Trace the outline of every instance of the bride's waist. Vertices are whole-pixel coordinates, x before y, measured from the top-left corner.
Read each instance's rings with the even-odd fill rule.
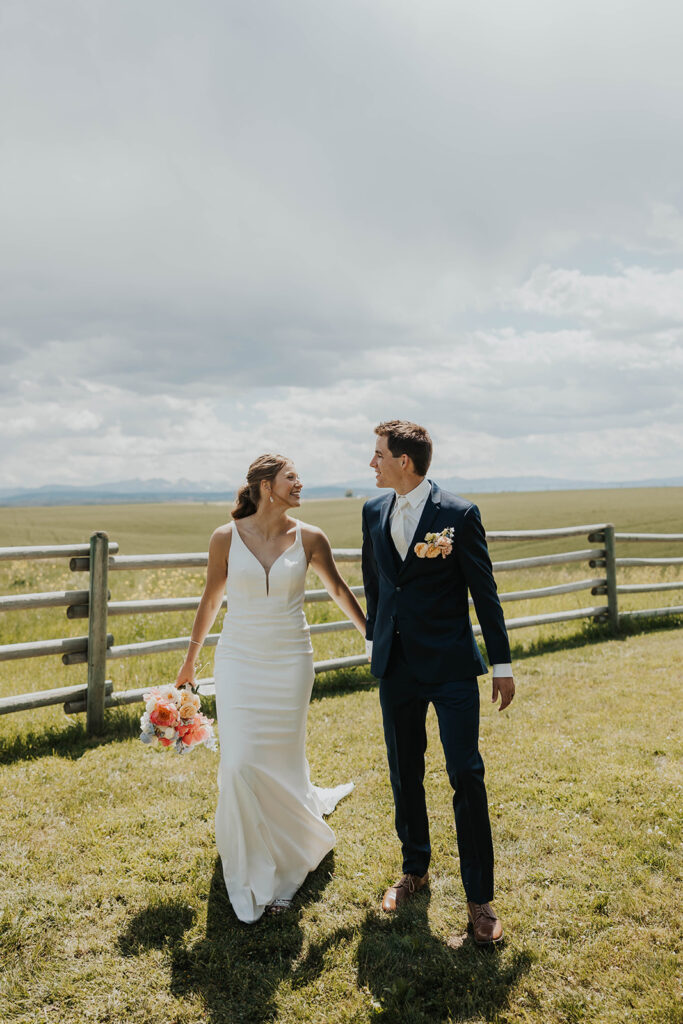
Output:
[[[257,618],[253,615],[240,615],[239,612],[227,613],[224,619],[222,630],[222,635],[244,635],[268,637],[278,636],[287,637],[295,637],[309,633],[309,627],[303,609],[296,612],[264,612],[262,616]]]
[[[273,657],[280,658],[292,655],[311,654],[312,649],[310,629],[303,614],[297,622],[281,622],[268,618],[258,623],[241,621],[237,618],[229,622],[226,616],[216,649],[216,656],[227,655],[244,655],[251,658],[255,656],[269,659]]]

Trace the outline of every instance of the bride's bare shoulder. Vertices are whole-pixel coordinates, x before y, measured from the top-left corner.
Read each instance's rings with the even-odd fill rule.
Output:
[[[234,527],[232,521],[216,528],[210,538],[210,548],[224,549],[229,550]]]
[[[308,539],[313,540],[320,537],[325,537],[324,532],[318,527],[299,520],[301,528],[302,536]]]
[[[233,520],[220,526],[215,529],[211,537],[227,537],[231,536],[233,527]]]
[[[330,549],[330,543],[324,531],[318,527],[311,524],[308,524],[301,521],[301,529],[302,541],[306,550],[309,562],[313,554],[322,554]]]

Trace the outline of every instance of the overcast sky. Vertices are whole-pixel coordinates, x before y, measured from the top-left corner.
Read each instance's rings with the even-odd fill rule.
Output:
[[[289,453],[309,485],[365,478],[379,419],[411,418],[429,427],[435,440],[434,476],[547,475],[615,481],[680,474],[683,463],[683,11],[680,0],[418,0],[3,0],[0,10],[0,414],[2,487],[160,477],[215,484],[240,481],[250,460],[266,449]]]

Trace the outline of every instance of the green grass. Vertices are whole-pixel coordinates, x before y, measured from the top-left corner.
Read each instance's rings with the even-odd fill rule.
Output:
[[[317,696],[310,709],[308,751],[315,779],[323,785],[354,778],[356,788],[331,817],[338,846],[306,883],[291,914],[251,926],[239,924],[229,907],[218,870],[213,839],[217,757],[204,749],[180,760],[139,745],[132,711],[110,716],[106,737],[88,741],[78,720],[68,736],[39,734],[3,768],[3,850],[0,1019],[25,1024],[43,1020],[196,1024],[200,1022],[432,1022],[463,1021],[672,1024],[681,1020],[677,961],[681,940],[680,733],[676,730],[672,672],[680,659],[680,633],[663,631],[528,657],[517,664],[518,695],[510,710],[500,715],[488,702],[488,682],[482,682],[481,746],[484,753],[497,858],[497,906],[509,935],[505,948],[493,954],[477,950],[466,935],[448,784],[431,712],[426,782],[434,848],[431,891],[394,919],[377,911],[383,889],[397,874],[399,862],[376,691],[357,682]]]
[[[183,759],[153,752],[137,741],[138,707],[107,713],[106,734],[96,741],[85,736],[84,716],[65,716],[60,706],[0,718],[0,771],[4,801],[0,909],[0,1020],[11,1022],[262,1022],[435,1022],[462,1021],[675,1024],[683,1020],[677,963],[681,942],[680,706],[680,629],[676,620],[655,620],[612,640],[605,629],[581,622],[512,632],[518,695],[509,711],[499,715],[488,702],[490,683],[482,679],[482,740],[497,856],[498,906],[509,937],[506,947],[491,956],[476,949],[466,935],[448,786],[432,714],[426,778],[434,852],[431,889],[395,919],[381,916],[377,903],[400,867],[376,693],[366,669],[331,674],[317,681],[309,721],[309,760],[320,785],[353,778],[357,787],[332,816],[337,849],[309,879],[289,916],[245,927],[233,918],[217,867],[213,835],[217,756],[202,749]],[[228,516],[222,506],[164,505],[18,510],[0,508],[0,545],[83,541],[96,529],[106,528],[124,553],[205,549],[210,531]],[[610,520],[621,530],[681,532],[681,489],[480,496],[488,529],[526,528]],[[0,664],[0,695],[42,689],[83,680],[85,668],[42,658]],[[200,593],[201,571],[111,573],[113,599]],[[84,586],[86,578],[53,563],[0,564],[0,593],[21,593]],[[35,613],[6,613],[0,620],[0,643],[85,633],[86,622],[66,620],[63,608]],[[335,546],[358,546],[360,502],[352,500],[305,503],[302,516],[326,528]],[[179,653],[109,663],[116,690],[166,680],[178,671]],[[111,618],[117,643],[188,633],[192,614]],[[571,566],[499,575],[500,590],[515,590],[593,575],[591,569]],[[504,606],[508,616],[579,606],[599,600],[583,593]],[[315,640],[317,658],[360,650],[356,634],[332,634]],[[636,581],[679,578],[674,569],[635,569],[621,576]],[[622,600],[623,607],[681,602],[675,592]],[[530,545],[498,544],[494,559],[530,553]],[[335,607],[308,605],[310,621],[339,617]],[[542,546],[544,551],[584,545],[580,539]],[[358,567],[346,565],[347,578],[359,582]],[[201,675],[213,673],[209,651]]]

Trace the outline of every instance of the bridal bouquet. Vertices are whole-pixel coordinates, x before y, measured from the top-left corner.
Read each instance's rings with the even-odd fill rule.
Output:
[[[150,745],[156,738],[163,747],[174,747],[177,753],[182,754],[203,743],[211,750],[215,749],[216,742],[212,725],[213,720],[206,717],[200,710],[200,699],[188,683],[179,687],[170,684],[152,688],[144,694],[145,711],[140,720],[141,730],[140,741]]]

